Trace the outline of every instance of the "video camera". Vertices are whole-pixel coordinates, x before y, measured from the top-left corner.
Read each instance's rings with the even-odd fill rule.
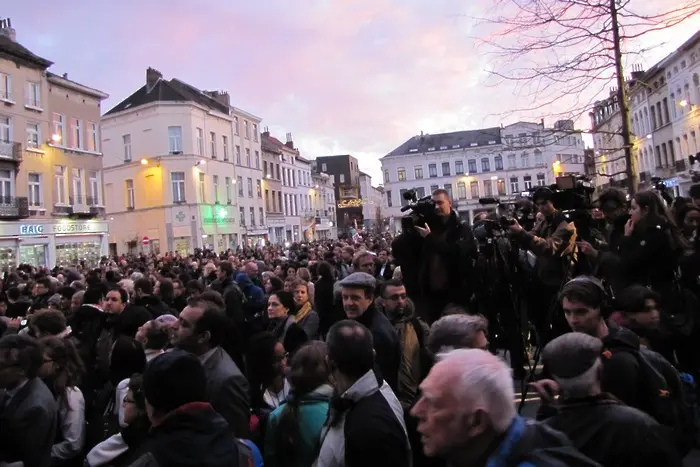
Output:
[[[401,212],[412,211],[401,218],[401,227],[404,232],[412,231],[414,226],[425,226],[436,219],[435,204],[430,195],[419,199],[417,197],[416,191],[412,189],[403,193],[403,198],[410,203],[401,207]]]
[[[538,197],[538,191],[542,190],[548,192],[555,208],[561,212],[567,220],[574,222],[577,231],[585,238],[590,230],[592,222],[590,211],[593,207],[592,198],[595,189],[587,177],[580,175],[564,175],[556,178],[556,183],[548,187],[536,187],[522,194],[523,197],[528,197],[534,200]]]
[[[653,190],[657,192],[667,204],[670,207],[673,203],[673,196],[669,193],[667,185],[664,182],[660,177],[651,177],[652,186]]]

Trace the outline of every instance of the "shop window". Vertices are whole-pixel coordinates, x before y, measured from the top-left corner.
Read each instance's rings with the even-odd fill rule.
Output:
[[[86,267],[93,268],[98,266],[100,258],[100,241],[88,242],[73,242],[58,244],[56,246],[56,265],[60,267],[70,267],[79,264],[84,264]]]
[[[14,270],[17,265],[17,252],[16,248],[8,248],[4,247],[0,249],[0,267],[3,271],[9,269]]]
[[[47,267],[46,254],[47,245],[43,244],[39,244],[37,245],[21,245],[19,251],[19,260],[20,264],[29,264],[36,267]]]

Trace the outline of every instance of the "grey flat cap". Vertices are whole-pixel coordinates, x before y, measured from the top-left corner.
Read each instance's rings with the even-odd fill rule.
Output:
[[[376,288],[376,279],[368,273],[362,272],[354,272],[339,282],[339,286],[344,287],[372,288],[372,289]]]
[[[600,339],[582,333],[572,332],[563,335],[549,342],[544,348],[542,357],[543,363],[554,377],[567,379],[579,376],[591,368],[600,357],[603,350],[603,344]]]

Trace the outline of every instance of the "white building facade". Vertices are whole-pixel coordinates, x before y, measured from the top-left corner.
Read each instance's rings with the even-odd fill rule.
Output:
[[[263,199],[256,194],[256,180],[262,179],[262,170],[257,168],[255,154],[260,159],[260,142],[255,133],[260,119],[230,106],[228,94],[220,92],[204,92],[176,79],[164,80],[160,72],[149,68],[145,85],[105,114],[102,118],[105,193],[107,216],[110,227],[110,250],[112,254],[175,251],[188,255],[196,248],[208,248],[221,251],[258,240],[259,233],[252,228],[264,223]]]
[[[439,188],[447,190],[453,199],[453,207],[463,219],[471,221],[477,213],[493,209],[493,205],[479,203],[480,198],[497,198],[502,202],[512,201],[517,195],[535,186],[546,186],[554,184],[559,174],[584,174],[584,145],[580,131],[575,130],[571,121],[559,121],[551,128],[546,128],[543,123],[520,122],[508,126],[433,135],[421,135],[413,137],[381,159],[384,182],[384,195],[385,217],[391,217],[394,229],[400,229],[401,207],[407,204],[402,195],[409,190],[415,190],[418,198],[424,197]]]
[[[686,195],[689,186],[700,181],[700,165],[690,163],[689,156],[700,157],[700,59],[700,31],[675,51],[646,71],[636,70],[632,73],[632,80],[628,82],[631,119],[633,135],[633,154],[638,158],[640,189],[652,187],[654,177],[660,179],[671,191],[674,196]],[[606,137],[604,132],[618,132],[622,129],[618,105],[613,105],[607,118],[609,122],[597,128],[595,118],[593,128],[597,171],[624,170],[625,165],[618,152],[614,158],[622,162],[622,167],[613,167],[608,163],[606,143],[611,137]],[[591,116],[597,115],[601,104],[597,102]],[[622,174],[616,181],[622,182],[627,178]]]

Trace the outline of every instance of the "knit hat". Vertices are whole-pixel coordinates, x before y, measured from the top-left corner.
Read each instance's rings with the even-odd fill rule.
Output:
[[[207,401],[207,382],[204,369],[197,357],[187,352],[177,349],[158,356],[148,363],[143,378],[143,387],[146,400],[153,408],[162,413],[168,413],[187,403]]]
[[[543,364],[556,379],[569,379],[577,377],[581,375],[592,368],[601,355],[603,344],[601,340],[583,333],[573,332],[563,335],[553,340],[544,347],[543,354]]]

